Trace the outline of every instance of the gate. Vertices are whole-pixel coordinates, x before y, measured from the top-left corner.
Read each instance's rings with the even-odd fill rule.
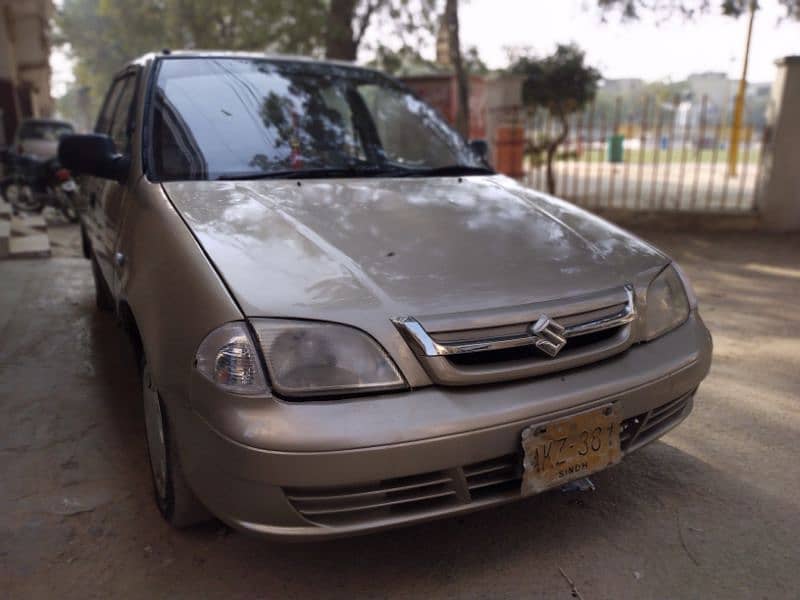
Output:
[[[675,98],[667,103],[649,96],[633,111],[623,115],[621,98],[610,106],[590,106],[584,111],[570,116],[568,136],[558,149],[554,166],[557,195],[590,209],[617,209],[639,211],[703,212],[743,214],[755,212],[757,187],[765,132],[765,125],[746,122],[742,127],[738,154],[733,164],[729,163],[729,140],[731,136],[731,111],[715,106],[704,96],[699,104]],[[523,118],[527,148],[535,147],[559,134],[561,125],[546,111],[538,111]],[[544,155],[526,152],[524,163],[524,181],[533,188],[546,191],[546,169]]]

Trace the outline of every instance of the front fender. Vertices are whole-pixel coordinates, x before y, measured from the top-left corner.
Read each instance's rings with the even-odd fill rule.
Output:
[[[226,322],[241,319],[242,315],[223,282],[201,247],[160,186],[142,177],[130,192],[125,220],[118,241],[118,249],[126,259],[120,270],[120,300],[129,306],[137,325],[145,354],[163,398],[168,404],[178,401],[189,404],[188,388],[196,349],[204,337],[213,329]]]

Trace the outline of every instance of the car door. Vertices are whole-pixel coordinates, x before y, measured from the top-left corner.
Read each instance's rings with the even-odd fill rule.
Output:
[[[125,259],[116,252],[117,241],[124,216],[124,208],[129,181],[121,183],[112,180],[93,178],[88,191],[89,211],[93,214],[96,228],[93,247],[100,268],[115,297],[118,285],[117,274]],[[134,128],[135,105],[138,85],[138,71],[130,71],[117,78],[110,93],[109,100],[113,108],[106,114],[101,114],[96,131],[111,136],[120,155],[130,155]]]
[[[78,182],[85,204],[85,209],[82,221],[86,234],[91,243],[94,258],[105,278],[111,272],[110,263],[111,257],[107,256],[104,244],[104,221],[101,198],[106,182],[100,178],[89,175],[80,175]],[[113,81],[106,95],[93,132],[109,135],[112,118],[124,83],[121,77]]]

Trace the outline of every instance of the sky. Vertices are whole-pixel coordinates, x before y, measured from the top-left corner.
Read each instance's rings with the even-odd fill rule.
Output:
[[[747,26],[747,18],[734,19],[716,14],[703,15],[688,23],[679,15],[661,24],[652,16],[636,22],[621,23],[618,14],[609,14],[603,24],[595,0],[462,0],[460,15],[462,46],[476,45],[484,61],[493,69],[507,64],[505,48],[509,46],[530,46],[536,53],[551,53],[557,43],[575,42],[587,51],[587,62],[599,68],[605,78],[635,77],[649,80],[684,79],[688,74],[705,71],[720,71],[738,79],[741,74]],[[748,79],[755,82],[769,82],[774,78],[776,58],[800,53],[800,23],[788,21],[777,23],[785,11],[776,0],[760,0],[762,8],[755,16]],[[711,5],[718,6],[722,0],[712,0]]]
[[[687,23],[680,16],[660,22],[650,15],[637,22],[622,23],[616,14],[608,14],[606,23],[602,22],[594,0],[461,0],[460,11],[462,47],[476,46],[482,59],[493,69],[507,66],[507,47],[529,47],[534,53],[545,54],[552,52],[558,43],[574,42],[587,51],[587,62],[599,69],[605,78],[640,78],[650,81],[683,79],[692,72],[717,71],[738,79],[741,73],[747,23],[746,18],[734,19],[709,13]],[[752,82],[770,82],[774,78],[776,58],[800,53],[800,22],[780,21],[784,12],[776,0],[760,0],[762,8],[755,16],[748,80]],[[51,54],[54,95],[61,96],[72,79],[70,62],[61,51]],[[432,45],[422,53],[433,59],[434,50]],[[715,7],[720,1],[712,0]]]

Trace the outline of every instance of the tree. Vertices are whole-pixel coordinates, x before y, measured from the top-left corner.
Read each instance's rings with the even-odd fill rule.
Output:
[[[669,81],[655,81],[653,82],[643,82],[638,86],[624,89],[608,84],[599,86],[594,103],[596,115],[601,115],[612,124],[617,117],[623,121],[635,122],[641,119],[644,106],[649,99],[653,100],[657,106],[670,107],[676,99],[681,99],[689,93],[689,87],[686,81],[673,82]]]
[[[585,53],[575,45],[558,45],[554,53],[544,58],[525,56],[518,57],[511,67],[511,71],[524,77],[522,85],[522,101],[531,113],[539,109],[546,109],[559,125],[561,130],[553,137],[547,137],[537,142],[530,142],[526,150],[528,154],[538,155],[545,151],[546,155],[548,193],[554,194],[556,190],[556,183],[553,171],[553,161],[557,150],[567,137],[569,132],[568,115],[581,110],[592,101],[597,91],[598,82],[601,78],[599,71],[585,64]]]
[[[379,27],[404,49],[420,48],[422,40],[432,34],[440,0],[141,0],[135,2],[111,0],[64,0],[55,17],[54,43],[65,48],[74,60],[75,87],[89,88],[89,109],[95,114],[111,76],[125,63],[146,52],[166,48],[194,48],[240,50],[264,50],[354,60],[369,27]],[[74,104],[62,103],[66,109]],[[379,41],[377,48],[385,47]]]
[[[320,55],[324,46],[324,25],[328,7],[325,0],[139,0],[135,2],[123,2],[112,0],[65,0],[56,15],[54,43],[65,47],[75,62],[75,87],[89,89],[89,109],[95,115],[111,77],[127,62],[145,52],[166,48],[195,48],[245,50],[263,50]]]
[[[408,0],[329,0],[329,7],[326,20],[325,43],[325,54],[327,58],[355,61],[360,47],[369,28],[377,23],[390,33],[392,38],[400,41],[401,48],[418,48],[419,36],[429,36],[434,29],[439,0],[418,0],[414,4]]]
[[[463,58],[462,56],[466,71],[470,74],[487,74],[491,71],[482,59],[476,46],[470,46],[463,53]]]
[[[425,58],[416,50],[411,48],[402,48],[395,50],[382,46],[376,49],[374,58],[368,62],[367,66],[380,70],[395,76],[417,75],[423,73],[443,73],[448,71],[447,67]]]
[[[710,12],[713,8],[718,7],[723,15],[738,17],[748,11],[752,0],[718,0],[712,4],[710,0],[597,0],[599,7],[605,11],[619,11],[624,19],[638,19],[643,12],[654,12],[662,16],[668,17],[674,14],[679,14],[687,18],[693,18],[701,14]],[[800,19],[800,0],[777,0],[785,8],[787,18]]]
[[[376,21],[392,32],[391,37],[401,43],[399,48],[390,49],[379,43],[376,49],[377,61],[397,70],[402,69],[404,61],[417,55],[421,39],[431,35],[435,27],[439,0],[419,0],[415,3],[405,0],[331,0],[326,33],[326,57],[354,61],[368,29]],[[469,105],[468,72],[463,60],[459,42],[458,0],[445,0],[443,20],[449,39],[449,60],[456,75],[458,100],[457,104],[456,127],[466,138],[469,128]]]
[[[463,62],[460,47],[458,11],[458,0],[447,0],[443,20],[448,36],[449,59],[454,71],[456,79],[457,97],[456,127],[465,139],[469,137],[470,118],[469,113],[469,83],[467,71]]]

